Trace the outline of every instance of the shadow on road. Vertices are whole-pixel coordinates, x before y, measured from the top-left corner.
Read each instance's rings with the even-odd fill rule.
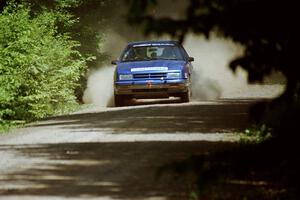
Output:
[[[32,164],[22,166],[22,161],[19,169],[0,174],[0,196],[20,196],[27,195],[41,197],[53,196],[63,198],[91,198],[124,199],[153,199],[158,200],[167,199],[191,199],[194,190],[201,191],[198,186],[208,185],[209,187],[200,199],[288,199],[295,190],[288,188],[290,177],[296,177],[298,170],[298,165],[288,164],[288,160],[284,160],[285,153],[279,148],[270,145],[256,146],[243,146],[239,143],[227,142],[189,141],[191,142],[175,141],[155,142],[151,141],[143,142],[121,142],[75,143],[65,141],[68,143],[29,145],[0,145],[0,152],[14,153],[15,160],[22,158]],[[168,133],[175,137],[177,133],[228,133],[241,131],[251,123],[249,116],[249,109],[254,102],[250,100],[224,100],[211,104],[207,103],[160,105],[148,105],[117,109],[111,109],[101,112],[77,114],[50,118],[31,127],[36,131],[43,130],[43,128],[52,129],[51,133],[55,134],[55,127],[65,130],[61,133],[65,135],[71,132],[82,132],[84,136],[91,132],[99,133],[109,130],[111,134],[136,133],[143,135],[157,133],[153,137],[160,137],[159,133]],[[164,174],[158,174],[163,169]],[[292,158],[299,158],[293,154]]]
[[[179,104],[157,105],[153,106],[149,105],[145,106],[140,106],[118,109],[113,109],[108,112],[88,113],[51,118],[47,119],[52,121],[45,123],[41,123],[34,125],[35,127],[50,126],[58,126],[62,128],[74,129],[74,131],[88,132],[91,131],[100,131],[107,130],[114,134],[127,133],[140,133],[144,134],[149,133],[194,133],[214,133],[218,132],[223,133],[228,133],[237,132],[245,129],[250,124],[249,113],[249,107],[253,105],[253,101],[220,101],[219,103],[211,105],[209,104]]]
[[[189,186],[185,179],[175,179],[174,173],[165,173],[161,176],[156,175],[161,166],[163,166],[171,162],[180,161],[192,155],[207,155],[221,149],[227,149],[236,146],[232,143],[194,142],[142,142],[138,143],[96,143],[74,144],[55,144],[32,146],[34,145],[16,146],[1,146],[0,151],[13,150],[18,154],[27,158],[36,160],[34,166],[29,168],[7,174],[0,177],[0,185],[12,185],[14,189],[0,189],[0,197],[4,195],[26,195],[43,197],[44,196],[76,197],[104,197],[108,196],[112,198],[123,199],[146,199],[152,197],[160,197],[163,199],[186,199],[189,195]]]

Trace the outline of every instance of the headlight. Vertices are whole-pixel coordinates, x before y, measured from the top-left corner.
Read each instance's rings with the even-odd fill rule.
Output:
[[[181,78],[181,74],[179,73],[168,73],[167,76],[167,78]]]
[[[133,79],[133,75],[131,74],[122,74],[120,75],[119,76],[119,80],[129,80]]]

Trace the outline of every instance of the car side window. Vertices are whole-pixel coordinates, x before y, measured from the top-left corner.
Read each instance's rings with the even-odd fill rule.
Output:
[[[123,60],[133,60],[136,56],[136,54],[134,50],[132,49],[134,48],[131,48],[127,51],[126,51],[123,57]]]

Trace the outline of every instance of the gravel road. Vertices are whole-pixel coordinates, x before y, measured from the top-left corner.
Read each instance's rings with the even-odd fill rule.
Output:
[[[118,199],[143,199],[150,200],[185,199],[189,196],[188,185],[184,180],[175,180],[172,173],[164,173],[161,177],[157,175],[158,170],[163,166],[172,162],[182,160],[192,155],[198,155],[207,154],[233,147],[238,139],[235,133],[241,131],[249,125],[249,106],[253,104],[254,100],[240,99],[224,99],[216,101],[196,102],[180,104],[175,101],[164,101],[133,106],[118,108],[108,108],[93,106],[78,112],[69,115],[54,117],[32,124],[8,134],[0,135],[0,199],[31,199],[101,199],[105,200]]]

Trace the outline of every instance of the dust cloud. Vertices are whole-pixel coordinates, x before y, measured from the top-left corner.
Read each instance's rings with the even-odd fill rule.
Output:
[[[235,90],[236,86],[243,84],[243,79],[245,79],[245,74],[239,74],[239,76],[236,76],[229,70],[228,65],[231,60],[244,52],[242,47],[227,40],[217,38],[212,36],[210,40],[208,40],[203,37],[193,35],[189,35],[185,41],[183,45],[190,55],[196,59],[193,63],[192,90],[192,100],[215,100],[220,98],[224,96],[229,91]]]
[[[284,89],[284,85],[280,84],[269,84],[262,85],[258,84],[254,85],[247,82],[247,72],[239,68],[234,74],[228,67],[231,60],[243,54],[244,48],[230,40],[219,38],[213,35],[207,40],[206,38],[189,34],[186,39],[183,45],[189,54],[196,59],[193,63],[192,86],[192,100],[197,101],[216,100],[222,98],[272,98],[281,94]],[[129,26],[123,16],[129,11],[125,2],[120,6],[113,6],[109,13],[119,13],[115,15],[107,15],[107,20],[111,23],[107,27],[99,27],[99,31],[104,32],[106,36],[103,44],[101,44],[104,52],[110,55],[112,60],[118,57],[128,42],[146,40],[169,40],[170,36],[165,36],[159,37],[152,35],[145,37],[139,27]],[[87,87],[83,99],[85,103],[94,104],[104,106],[108,106],[112,105],[113,91],[113,75],[114,67],[107,65],[89,73]],[[160,6],[153,8],[151,13],[158,17],[171,17],[174,19],[179,19],[184,17],[186,8],[188,3],[184,1],[179,1],[167,0],[160,2]],[[169,4],[172,4],[172,8],[170,8]],[[275,79],[271,76],[270,80]]]
[[[239,68],[234,72],[228,68],[230,61],[237,57],[243,55],[244,49],[242,46],[237,44],[230,40],[219,38],[213,36],[208,40],[203,37],[193,35],[189,35],[183,45],[190,55],[195,58],[195,62],[193,62],[193,70],[194,74],[192,77],[192,100],[196,101],[207,100],[215,100],[221,98],[272,98],[278,96],[283,92],[284,86],[279,84],[269,84],[265,85],[257,84],[249,84],[247,80],[247,72]]]
[[[113,92],[114,92],[113,86],[113,82],[114,72],[115,66],[106,64],[106,66],[100,66],[100,68],[89,72],[88,76],[87,87],[84,93],[83,98],[83,102],[86,104],[93,104],[98,106],[109,107],[114,106]],[[123,37],[116,32],[111,30],[106,30],[106,39],[103,45],[103,51],[109,54],[113,60],[117,59],[120,55],[122,50],[126,47],[127,41],[123,35]]]
[[[222,98],[272,98],[281,94],[284,88],[283,85],[274,84],[270,85],[248,84],[247,79],[247,72],[239,69],[235,72],[231,71],[228,66],[231,60],[243,54],[243,47],[231,41],[212,36],[210,40],[208,40],[203,37],[193,35],[189,35],[186,39],[183,45],[189,54],[196,59],[193,63],[192,86],[192,101],[197,101],[216,100]],[[90,72],[86,90],[84,94],[83,101],[88,104],[93,104],[101,106],[113,106],[113,82],[114,66],[105,66],[97,70]],[[127,39],[111,31],[104,45],[104,50],[110,54],[112,58],[117,58],[127,43]]]
[[[94,71],[90,72],[88,77],[87,86],[87,87],[84,93],[83,98],[84,103],[89,104],[93,104],[98,106],[109,107],[113,106],[113,87],[114,67],[112,66],[106,66]]]

